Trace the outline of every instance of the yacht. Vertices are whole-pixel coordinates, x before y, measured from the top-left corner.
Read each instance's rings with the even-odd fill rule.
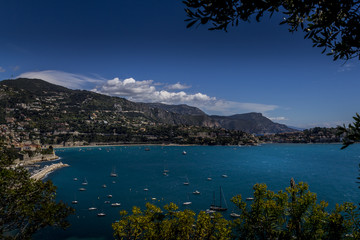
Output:
[[[225,199],[223,195],[222,189],[220,186],[220,194],[219,198],[220,204],[218,205],[215,204],[215,193],[214,191],[213,198],[213,203],[210,207],[210,210],[219,211],[227,211],[227,206],[225,207],[222,206],[222,199],[224,199],[224,202],[226,206],[226,202]]]
[[[200,194],[200,191],[196,190],[193,192],[193,194],[198,195]]]
[[[188,153],[185,151],[183,151],[182,154],[185,155]]]
[[[86,188],[80,188],[77,190],[82,191],[86,191]]]
[[[106,216],[106,214],[102,212],[101,212],[96,215],[100,217]]]
[[[112,203],[111,206],[113,207],[117,207],[121,205],[122,204],[115,202],[117,203]]]
[[[87,209],[90,211],[97,210],[97,208],[95,207],[91,207]]]

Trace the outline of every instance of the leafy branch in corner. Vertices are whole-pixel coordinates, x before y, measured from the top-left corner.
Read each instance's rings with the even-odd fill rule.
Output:
[[[338,126],[338,133],[339,135],[343,135],[343,145],[341,148],[341,149],[345,149],[346,148],[350,145],[358,141],[360,141],[360,116],[357,112],[356,114],[357,115],[352,118],[355,120],[352,124],[349,124],[347,128],[345,124],[342,126]]]
[[[186,26],[189,28],[196,24],[201,25],[211,23],[209,30],[222,30],[227,31],[228,26],[238,26],[240,22],[248,22],[255,16],[256,21],[260,21],[263,16],[269,14],[270,18],[274,13],[282,13],[283,19],[280,24],[287,24],[289,32],[294,32],[300,29],[305,33],[304,39],[311,39],[313,43],[313,47],[318,47],[323,49],[322,53],[333,56],[333,60],[341,59],[346,60],[354,58],[360,59],[360,1],[348,0],[334,0],[330,1],[312,0],[303,1],[295,0],[225,0],[187,0],[182,2],[186,5],[185,9],[188,19],[184,20],[189,22]]]

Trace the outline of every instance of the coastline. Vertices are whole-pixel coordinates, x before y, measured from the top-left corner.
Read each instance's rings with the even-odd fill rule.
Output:
[[[121,143],[123,144],[116,144],[97,143],[93,144],[78,146],[76,145],[72,146],[68,146],[52,145],[54,149],[59,149],[78,148],[84,148],[101,147],[105,147],[124,146],[202,146],[204,145],[192,144],[171,144],[173,143],[166,144],[144,143],[131,143],[127,144]],[[234,145],[232,146],[236,146],[238,145]],[[222,145],[217,145],[220,146]]]
[[[68,167],[70,165],[60,162],[58,163],[46,166],[43,168],[38,172],[30,176],[31,179],[37,180],[41,180],[47,176],[50,173],[56,170],[64,167]]]

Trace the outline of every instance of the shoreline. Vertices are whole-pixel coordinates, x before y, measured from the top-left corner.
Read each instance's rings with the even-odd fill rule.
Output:
[[[125,143],[119,144],[112,144],[101,143],[97,144],[92,144],[80,146],[64,146],[52,145],[54,149],[59,149],[78,148],[83,148],[102,147],[106,147],[125,146],[132,146],[130,147],[137,146],[209,146],[207,145],[188,144],[151,144],[141,143],[137,144],[135,143],[123,144]],[[214,145],[217,146],[222,146],[220,145]],[[237,145],[231,145],[234,146],[239,146]]]
[[[80,146],[66,146],[52,145],[54,149],[59,149],[80,148],[85,148],[102,147],[106,147],[125,146],[132,146],[130,147],[137,146],[175,146],[179,147],[184,146],[184,147],[193,146],[219,146],[238,147],[258,146],[268,144],[297,144],[301,145],[308,144],[318,145],[327,144],[342,144],[342,142],[321,143],[312,143],[314,142],[306,143],[289,143],[283,142],[285,143],[273,142],[262,142],[260,143],[255,144],[235,145],[209,145],[189,144],[174,144],[170,143],[168,144],[152,143],[146,144],[148,143],[133,143],[125,144],[127,143],[115,144],[108,144],[104,143],[92,144]],[[356,144],[360,144],[360,143],[353,143]]]
[[[55,164],[49,165],[48,165],[43,168],[38,172],[30,176],[30,178],[36,180],[40,180],[44,179],[47,175],[56,170],[61,168],[70,166],[70,165],[60,162]]]

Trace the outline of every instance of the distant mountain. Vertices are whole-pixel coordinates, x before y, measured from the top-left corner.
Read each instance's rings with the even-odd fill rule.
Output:
[[[106,122],[113,121],[123,125],[131,123],[133,124],[145,122],[149,124],[154,124],[185,125],[205,127],[220,127],[233,130],[240,130],[249,133],[261,134],[266,133],[272,133],[291,132],[296,131],[284,125],[276,123],[258,113],[239,114],[231,116],[210,116],[206,114],[198,108],[185,105],[169,105],[158,103],[135,103],[123,98],[108,96],[84,90],[72,90],[61,86],[55,85],[39,79],[29,79],[21,78],[13,80],[5,80],[0,82],[0,106],[3,110],[0,113],[0,120],[4,121],[7,116],[4,110],[6,108],[14,108],[19,109],[20,113],[15,115],[21,117],[21,111],[27,111],[27,115],[31,115],[33,119],[41,122],[43,127],[50,126],[54,119],[64,119],[68,122],[72,119],[76,119],[77,122],[89,119],[97,119]],[[82,126],[78,124],[74,129]],[[40,109],[46,109],[45,113]]]
[[[168,111],[180,114],[193,115],[206,115],[203,111],[198,108],[190,106],[184,104],[176,105],[170,105],[159,103],[146,103],[147,105],[151,107],[158,108]]]
[[[260,113],[247,113],[243,114],[238,114],[230,116],[210,116],[211,118],[219,123],[221,127],[228,129],[235,130],[239,130],[251,133],[262,134],[271,133],[293,132],[297,130],[295,130],[286,126],[287,125],[272,122],[271,120],[265,117]]]

